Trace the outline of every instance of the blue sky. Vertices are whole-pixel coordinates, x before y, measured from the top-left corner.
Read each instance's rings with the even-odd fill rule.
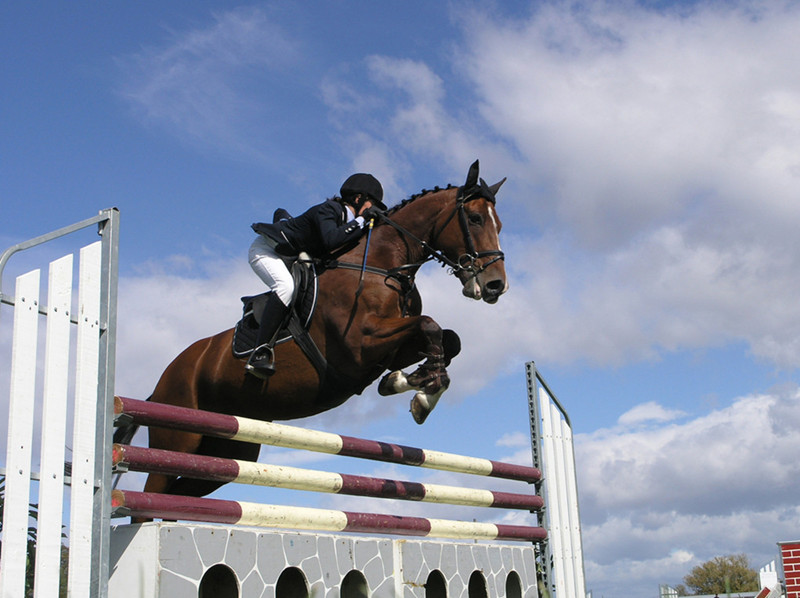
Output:
[[[239,314],[238,298],[261,288],[245,261],[252,221],[267,219],[278,205],[295,212],[334,193],[352,171],[373,172],[382,182],[390,205],[426,187],[460,183],[476,157],[489,184],[508,176],[497,203],[511,288],[497,305],[474,304],[461,296],[457,282],[433,266],[419,275],[426,313],[460,333],[465,349],[451,367],[453,384],[425,426],[415,426],[406,412],[408,397],[381,398],[372,390],[307,425],[449,451],[528,460],[524,363],[533,359],[568,410],[575,425],[588,587],[598,596],[654,596],[659,583],[678,584],[691,567],[719,555],[746,552],[757,567],[774,558],[777,543],[800,535],[798,455],[800,332],[798,264],[800,260],[800,78],[796,66],[800,6],[795,2],[249,2],[177,1],[124,3],[4,3],[0,12],[0,246],[5,247],[116,205],[122,217],[117,393],[145,397],[170,359],[192,341],[230,326]]]

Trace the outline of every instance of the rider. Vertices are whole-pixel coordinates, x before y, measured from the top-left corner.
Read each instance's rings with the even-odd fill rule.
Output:
[[[312,207],[296,218],[287,217],[275,223],[253,223],[252,228],[258,234],[249,251],[249,262],[256,274],[271,290],[262,314],[254,351],[247,362],[246,369],[255,375],[264,378],[275,372],[273,349],[275,338],[291,304],[294,288],[293,278],[284,260],[287,256],[294,259],[302,250],[314,257],[321,257],[349,241],[356,239],[361,233],[367,219],[373,216],[376,209],[386,211],[386,206],[382,203],[383,190],[379,181],[371,174],[357,173],[347,178],[340,190],[340,196],[334,197]]]

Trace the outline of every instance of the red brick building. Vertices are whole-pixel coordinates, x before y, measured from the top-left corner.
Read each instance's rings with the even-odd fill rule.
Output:
[[[794,541],[792,542],[779,542],[785,580],[785,584],[786,598],[800,598],[800,541]]]

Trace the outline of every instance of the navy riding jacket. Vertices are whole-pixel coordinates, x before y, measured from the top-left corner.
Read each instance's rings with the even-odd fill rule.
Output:
[[[348,222],[349,213],[346,207],[337,199],[328,199],[323,203],[313,206],[299,216],[274,223],[255,223],[250,226],[257,233],[265,236],[275,242],[275,249],[279,254],[288,256],[296,255],[303,250],[313,257],[321,257],[348,242],[356,239],[362,234],[361,223],[355,219]]]

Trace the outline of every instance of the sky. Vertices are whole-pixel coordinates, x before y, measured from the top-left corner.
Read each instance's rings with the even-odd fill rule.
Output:
[[[336,192],[349,173],[370,172],[382,182],[389,206],[433,185],[460,184],[476,158],[488,184],[509,177],[497,198],[510,290],[493,306],[462,298],[458,282],[433,265],[418,275],[425,313],[461,335],[464,350],[450,367],[452,385],[424,426],[415,425],[407,412],[409,396],[379,397],[373,387],[336,410],[300,423],[309,427],[502,460],[530,462],[525,363],[533,360],[570,415],[574,428],[587,587],[595,597],[656,596],[659,584],[677,585],[692,568],[716,556],[745,552],[756,569],[777,557],[777,542],[800,538],[800,387],[800,236],[800,36],[800,3],[784,1],[466,2],[247,2],[206,0],[122,3],[45,2],[0,6],[0,249],[117,206],[122,213],[116,393],[145,398],[170,360],[192,341],[233,326],[240,313],[239,297],[261,291],[261,284],[246,264],[251,222],[268,219],[279,205],[296,214]],[[13,276],[35,260],[20,255],[3,276],[3,293],[13,293]],[[368,464],[368,474],[402,478],[414,474]],[[261,459],[296,463],[300,457],[262,450]],[[323,506],[353,504],[352,500],[326,496],[310,499]]]

